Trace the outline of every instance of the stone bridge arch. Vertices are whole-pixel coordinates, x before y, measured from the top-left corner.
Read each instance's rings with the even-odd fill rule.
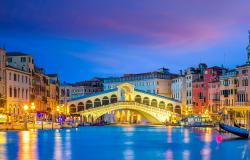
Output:
[[[112,111],[119,110],[128,110],[135,111],[141,114],[142,115],[152,123],[155,124],[162,124],[169,121],[172,114],[174,113],[171,113],[163,109],[158,108],[134,102],[119,102],[111,104],[105,106],[96,108],[92,108],[88,110],[78,112],[81,116],[85,117],[89,117],[91,116],[94,121],[96,120],[103,115]]]

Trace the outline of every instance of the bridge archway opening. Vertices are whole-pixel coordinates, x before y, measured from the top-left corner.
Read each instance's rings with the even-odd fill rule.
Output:
[[[101,102],[99,98],[96,98],[94,102],[94,107],[98,107],[102,105]]]
[[[144,97],[143,100],[143,104],[148,105],[150,104],[149,99],[148,97]]]
[[[121,96],[120,94],[121,98],[121,101],[125,101],[125,90],[122,88],[120,92]]]
[[[170,103],[168,104],[167,105],[167,110],[171,112],[173,112],[173,105],[174,104]]]
[[[164,101],[160,101],[159,106],[159,108],[164,109],[165,109],[165,102]]]
[[[121,109],[124,110],[128,110],[130,111],[139,113],[139,114],[153,124],[161,124],[163,123],[156,118],[150,114],[146,112],[140,110],[134,109]],[[94,121],[106,114],[110,112],[115,112],[113,111],[122,110],[120,109],[112,109],[114,110],[109,110],[102,114],[96,117],[94,117]],[[120,119],[121,118],[123,113],[116,112],[116,117],[117,115]]]
[[[79,104],[78,102],[77,111],[83,111],[84,109],[84,103],[80,102]]]
[[[76,105],[72,104],[71,104],[69,108],[69,113],[75,113],[77,110]]]
[[[88,100],[86,103],[86,109],[92,108],[93,106],[93,104],[91,100]]]
[[[154,98],[151,102],[151,106],[156,107],[157,107],[157,100],[155,99]]]
[[[111,98],[110,102],[112,103],[116,103],[117,101],[117,96],[113,94],[112,96],[111,94]]]
[[[109,103],[109,99],[106,95],[105,97],[103,97],[102,101],[102,105],[108,105]]]
[[[128,83],[121,85],[120,88],[120,92],[119,90],[120,96],[120,100],[123,101],[131,101],[132,100],[133,86],[132,88],[131,84],[126,84]]]
[[[176,107],[175,105],[175,111],[174,112],[178,114],[181,114],[181,108],[178,104]]]
[[[135,98],[135,102],[140,103],[142,102],[142,99],[140,95],[136,95]]]

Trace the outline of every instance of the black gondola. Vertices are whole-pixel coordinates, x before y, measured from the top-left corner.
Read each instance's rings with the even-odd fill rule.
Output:
[[[246,129],[236,127],[232,126],[222,123],[220,123],[220,128],[221,128],[226,131],[241,137],[244,138],[249,138],[249,131]]]

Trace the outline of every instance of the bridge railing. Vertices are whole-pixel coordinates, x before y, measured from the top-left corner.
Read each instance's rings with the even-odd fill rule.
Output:
[[[110,107],[121,105],[123,106],[130,105],[134,105],[139,106],[146,107],[150,109],[154,109],[155,111],[162,112],[164,111],[165,112],[173,114],[178,115],[177,113],[169,111],[168,110],[157,107],[151,106],[152,105],[148,105],[141,103],[140,103],[133,101],[119,101],[115,103],[109,103],[109,104],[96,107],[90,108],[89,109],[77,112],[77,113],[86,112],[92,112],[93,110],[97,111],[109,108]]]

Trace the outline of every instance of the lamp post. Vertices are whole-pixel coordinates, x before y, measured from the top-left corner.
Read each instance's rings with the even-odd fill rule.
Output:
[[[28,105],[24,105],[24,110],[25,114],[24,121],[24,129],[27,130],[28,129],[27,125],[28,121],[27,116],[27,112],[26,112],[28,109],[29,108]]]

